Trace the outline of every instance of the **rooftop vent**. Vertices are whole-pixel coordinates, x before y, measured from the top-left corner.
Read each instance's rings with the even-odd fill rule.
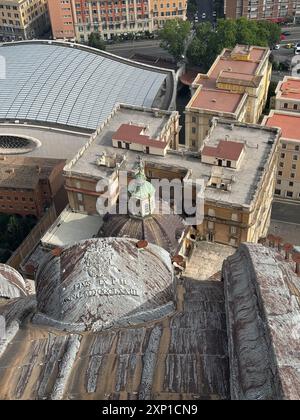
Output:
[[[98,156],[95,162],[97,166],[102,166],[110,168],[115,168],[117,163],[117,159],[116,154],[108,154],[104,151]]]

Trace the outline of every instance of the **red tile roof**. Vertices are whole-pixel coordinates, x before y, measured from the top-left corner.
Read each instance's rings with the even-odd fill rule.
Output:
[[[207,156],[209,156],[221,159],[225,159],[229,160],[236,161],[239,159],[242,152],[244,148],[244,144],[239,142],[221,140],[218,145],[217,147],[205,146],[204,147],[202,151],[202,155]]]
[[[282,132],[282,136],[283,138],[299,140],[300,142],[300,115],[289,113],[283,114],[274,112],[273,116],[268,117],[267,121],[265,125],[269,127],[277,127],[281,128]]]
[[[163,141],[152,139],[148,135],[141,134],[145,127],[138,126],[133,124],[122,124],[119,128],[113,135],[112,139],[118,141],[124,141],[124,142],[140,144],[151,147],[159,148],[163,149],[169,144]]]

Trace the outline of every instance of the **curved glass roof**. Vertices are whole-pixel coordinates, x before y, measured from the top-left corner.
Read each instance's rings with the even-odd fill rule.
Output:
[[[167,76],[167,72],[162,72],[140,65],[133,65],[128,62],[101,53],[97,54],[87,48],[71,47],[67,45],[52,43],[33,42],[11,44],[0,47],[0,55],[4,56],[6,61],[6,80],[0,80],[0,119],[11,119],[30,120],[61,124],[90,129],[94,129],[108,117],[117,102],[140,106],[151,107],[158,92]]]

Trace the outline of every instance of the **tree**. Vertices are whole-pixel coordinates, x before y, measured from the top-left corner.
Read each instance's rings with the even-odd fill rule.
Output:
[[[195,36],[189,46],[187,53],[187,57],[190,64],[202,66],[205,69],[209,68],[218,53],[219,47],[218,47],[216,34],[213,30],[213,28],[211,24],[207,22],[199,24],[196,28],[196,32]]]
[[[92,47],[96,48],[100,50],[105,50],[106,48],[105,43],[101,36],[98,32],[92,32],[89,36],[88,41],[88,45]]]
[[[263,46],[271,46],[278,42],[281,32],[279,26],[271,22],[265,21],[260,22],[248,20],[243,17],[237,20],[223,19],[218,20],[215,31],[210,23],[202,23],[197,26],[195,36],[193,40],[190,44],[187,52],[187,56],[190,64],[201,66],[206,72],[217,56],[225,48],[232,48],[237,44]]]
[[[173,19],[167,21],[164,26],[159,32],[159,37],[161,41],[161,47],[168,51],[172,55],[176,61],[180,60],[184,54],[187,40],[188,36],[190,33],[191,26],[189,21],[184,21],[181,19]]]

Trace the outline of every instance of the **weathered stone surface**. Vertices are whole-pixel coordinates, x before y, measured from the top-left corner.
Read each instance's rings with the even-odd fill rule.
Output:
[[[0,314],[6,321],[6,339],[0,343],[0,399],[223,399],[300,399],[300,304],[300,281],[292,269],[292,263],[288,263],[274,251],[260,245],[244,244],[225,261],[223,268],[223,281],[196,281],[189,278],[176,279],[176,306],[171,302],[163,303],[153,299],[146,305],[141,305],[122,318],[125,323],[119,323],[116,318],[109,328],[90,328],[77,332],[78,323],[74,323],[75,332],[64,332],[61,327],[63,321],[57,320],[58,330],[47,324],[32,323],[32,319],[36,311],[35,297],[26,297],[12,300],[0,307]],[[60,269],[67,286],[72,286],[81,275],[86,248],[71,248],[53,259],[53,265],[46,261],[38,289],[37,299],[41,299],[42,307],[47,308],[46,300],[51,298],[51,279],[58,284]],[[169,257],[156,247],[150,247],[143,257],[147,260],[153,258],[169,270]],[[117,248],[124,253],[124,273],[130,273],[134,266],[126,266],[127,253],[132,250],[129,240],[119,238]],[[118,305],[128,306],[128,295],[123,295]],[[78,298],[77,311],[84,310]],[[159,268],[149,265],[155,274]],[[65,325],[73,325],[64,316]],[[55,299],[48,308],[55,307]],[[152,316],[148,314],[153,303]],[[88,248],[98,240],[89,242]],[[105,259],[105,248],[101,248]],[[93,305],[98,308],[98,301]]]
[[[9,299],[15,298],[27,295],[26,284],[22,276],[13,268],[9,266],[4,264],[0,264],[0,298],[4,298]]]
[[[41,266],[37,275],[37,289],[38,313],[34,322],[50,324],[55,327],[69,331],[100,330],[104,328],[121,325],[130,325],[161,317],[166,315],[174,310],[174,293],[173,270],[170,258],[166,251],[157,246],[150,244],[144,249],[139,250],[136,246],[137,241],[131,239],[109,238],[102,238],[83,241],[73,246],[67,247],[57,256],[50,254]]]
[[[19,329],[0,359],[0,399],[140,399],[192,399],[196,398],[225,399],[229,398],[229,380],[223,288],[221,283],[213,282],[202,283],[185,279],[178,287],[178,306],[176,312],[156,321],[150,321],[128,328],[113,328],[97,332],[88,331],[80,334],[72,334],[33,324],[28,317],[23,319]],[[197,301],[201,301],[200,312]],[[11,305],[27,299],[21,299]]]
[[[300,289],[300,279],[293,272],[290,266],[272,249],[253,244],[243,244],[234,255],[228,258],[223,267],[223,275],[225,287],[228,339],[229,343],[231,396],[234,399],[300,399],[300,309],[299,305]]]

